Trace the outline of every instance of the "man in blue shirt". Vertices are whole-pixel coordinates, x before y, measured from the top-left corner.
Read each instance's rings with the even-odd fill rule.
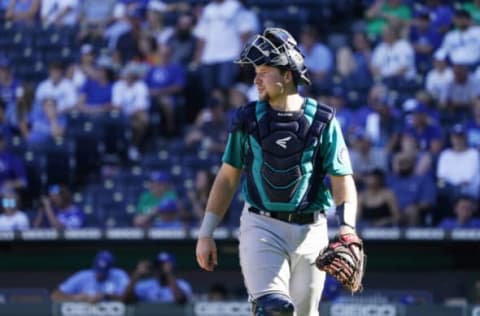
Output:
[[[175,263],[175,258],[172,254],[165,252],[160,252],[152,262],[145,260],[139,262],[136,269],[133,273],[122,300],[127,303],[140,302],[175,303],[184,303],[191,299],[192,293],[190,284],[186,281],[176,277],[174,273]]]
[[[92,268],[79,271],[60,284],[58,288],[51,294],[51,299],[58,302],[67,301],[78,301],[92,303],[109,300],[119,300],[129,281],[128,275],[123,269],[115,268],[114,263],[115,259],[112,253],[104,250],[97,253],[94,259]]]

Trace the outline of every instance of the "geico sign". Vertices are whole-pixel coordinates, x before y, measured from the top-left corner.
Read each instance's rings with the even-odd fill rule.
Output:
[[[126,311],[125,304],[118,302],[103,302],[95,304],[91,304],[79,302],[66,302],[61,305],[61,316],[124,316]]]
[[[474,307],[472,310],[472,314],[470,315],[475,316],[480,316],[480,306],[476,306],[478,307]]]
[[[250,304],[245,302],[220,302],[216,303],[208,302],[199,302],[194,305],[194,315],[199,316],[251,316]]]
[[[333,304],[330,308],[330,316],[348,316],[352,315],[359,316],[396,316],[397,312],[394,305],[384,304]]]

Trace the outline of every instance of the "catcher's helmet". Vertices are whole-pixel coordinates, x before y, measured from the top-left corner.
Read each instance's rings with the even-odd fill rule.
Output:
[[[310,85],[311,82],[307,74],[307,69],[304,63],[304,57],[297,46],[297,42],[290,33],[283,29],[279,28],[266,28],[264,32],[255,36],[247,42],[240,55],[240,58],[235,62],[242,64],[252,64],[256,66],[265,65],[276,67],[286,67],[292,70],[294,74],[298,79],[298,83]]]

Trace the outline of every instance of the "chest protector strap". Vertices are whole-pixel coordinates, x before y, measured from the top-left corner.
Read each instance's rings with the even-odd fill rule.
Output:
[[[295,112],[279,112],[272,109],[264,102],[252,103],[244,107],[234,123],[246,133],[248,146],[245,159],[246,171],[246,191],[252,204],[258,208],[270,211],[284,211],[288,212],[301,211],[307,208],[312,202],[324,177],[322,162],[318,149],[321,135],[324,129],[334,116],[334,110],[329,106],[322,104],[317,104],[313,99],[307,99],[301,111]]]

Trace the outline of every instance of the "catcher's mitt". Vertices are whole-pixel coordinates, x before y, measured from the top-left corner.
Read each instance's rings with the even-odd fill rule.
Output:
[[[316,259],[315,264],[319,269],[330,274],[338,280],[342,285],[353,293],[357,292],[362,290],[362,279],[365,271],[366,257],[364,253],[363,242],[356,234],[344,234],[336,237],[326,248],[322,250]]]

